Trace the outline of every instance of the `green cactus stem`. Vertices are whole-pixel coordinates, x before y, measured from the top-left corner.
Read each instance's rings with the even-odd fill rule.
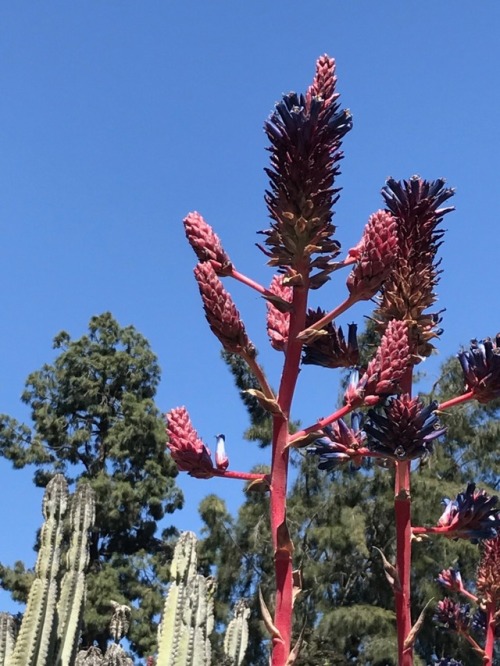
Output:
[[[78,642],[85,595],[85,581],[84,572],[88,562],[88,534],[94,522],[95,506],[94,492],[84,484],[78,489],[72,501],[70,514],[71,540],[66,556],[66,567],[64,575],[61,565],[63,539],[66,527],[64,521],[69,502],[68,488],[64,477],[60,474],[53,477],[46,487],[42,508],[45,521],[41,529],[40,546],[35,571],[36,577],[30,590],[27,606],[9,666],[73,666]]]
[[[250,614],[247,601],[242,599],[235,604],[233,618],[227,627],[224,639],[224,653],[231,661],[231,666],[241,666],[243,661],[248,644],[248,621]]]
[[[77,490],[72,499],[70,517],[71,540],[66,556],[66,571],[62,579],[57,609],[57,629],[58,649],[55,663],[59,666],[72,666],[77,651],[85,600],[86,585],[85,580],[85,571],[88,565],[89,559],[88,537],[95,520],[95,494],[89,485],[83,484]]]
[[[47,485],[43,500],[42,511],[45,519],[40,536],[40,548],[35,569],[36,577],[30,590],[26,609],[11,660],[11,666],[42,666],[48,663],[47,658],[55,642],[55,622],[57,591],[57,577],[59,572],[63,534],[63,519],[68,505],[68,490],[66,481],[62,475],[56,475]]]
[[[8,666],[12,652],[13,652],[18,628],[17,623],[14,617],[8,613],[1,612],[0,615],[0,666]]]
[[[193,532],[183,532],[175,548],[171,569],[171,583],[165,604],[163,617],[159,629],[159,649],[157,666],[209,666],[211,655],[209,636],[213,629],[214,623],[213,607],[214,579],[197,574],[196,538]]]

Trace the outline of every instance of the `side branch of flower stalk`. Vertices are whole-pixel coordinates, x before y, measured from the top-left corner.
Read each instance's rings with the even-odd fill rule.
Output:
[[[317,431],[322,431],[325,427],[347,415],[356,408],[356,404],[350,403],[330,414],[329,416],[319,420],[314,424],[293,434],[293,436],[289,437],[288,446],[292,446],[310,434]]]
[[[335,308],[323,316],[323,317],[308,328],[299,332],[297,338],[303,342],[312,341],[319,335],[321,335],[321,330],[336,318],[342,314],[355,304],[359,299],[354,295],[349,295],[345,300]]]
[[[474,399],[475,398],[474,391],[472,390],[463,394],[450,399],[438,405],[438,411],[443,411],[450,408],[464,403]]]
[[[254,375],[258,382],[264,394],[267,398],[271,400],[275,399],[275,396],[269,384],[264,372],[253,356],[242,351],[239,354],[245,361]]]

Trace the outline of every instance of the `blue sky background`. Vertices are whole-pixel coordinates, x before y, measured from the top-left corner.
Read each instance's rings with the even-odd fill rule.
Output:
[[[263,199],[267,158],[262,124],[283,92],[305,90],[311,81],[317,57],[326,52],[336,58],[342,101],[353,113],[354,129],[345,139],[341,183],[343,193],[336,212],[337,236],[346,250],[357,242],[369,214],[381,206],[380,189],[389,175],[401,180],[417,173],[429,179],[444,176],[456,189],[456,212],[447,217],[439,307],[446,307],[440,359],[444,359],[472,337],[494,335],[499,328],[497,292],[499,245],[494,226],[497,222],[500,163],[499,107],[500,5],[494,0],[477,3],[446,0],[392,1],[202,0],[87,0],[83,2],[29,2],[18,0],[0,5],[0,154],[1,290],[3,325],[0,331],[0,411],[26,421],[30,417],[19,398],[27,375],[53,359],[52,337],[63,328],[76,339],[86,332],[89,317],[110,310],[122,325],[132,324],[149,339],[164,372],[157,402],[163,411],[186,404],[198,431],[211,446],[215,432],[226,432],[232,469],[248,469],[268,456],[240,438],[248,420],[204,318],[192,272],[195,259],[183,236],[182,219],[191,210],[199,210],[216,229],[237,268],[268,285],[272,274],[255,245],[257,230],[269,227]],[[34,564],[33,542],[41,521],[41,492],[31,484],[32,471],[15,471],[0,459],[0,562],[12,564],[17,558]],[[331,411],[338,397],[336,374],[307,366],[301,374],[294,415],[305,425]],[[228,283],[273,384],[278,385],[281,355],[267,348],[263,301],[254,293]],[[242,499],[240,482],[198,481],[181,474],[178,481],[186,493],[186,509],[170,520],[181,528],[200,529],[195,507],[210,491],[222,494],[234,510]],[[313,304],[329,309],[344,298],[344,274],[315,294]],[[440,360],[432,359],[423,366],[429,384],[436,379]],[[359,307],[338,322],[361,321],[366,309]],[[15,610],[6,593],[0,593],[0,609]]]

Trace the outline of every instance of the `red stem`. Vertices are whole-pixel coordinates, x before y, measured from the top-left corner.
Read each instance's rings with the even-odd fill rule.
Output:
[[[326,426],[350,413],[357,406],[351,403],[351,404],[346,405],[341,408],[327,417],[318,421],[314,424],[304,429],[293,434],[293,436],[289,438],[289,445],[293,445],[294,442],[312,432],[322,430]]]
[[[235,479],[250,481],[255,480],[265,480],[269,476],[265,474],[255,473],[240,472],[238,471],[213,469],[212,472],[213,476]]]
[[[472,390],[468,392],[459,396],[457,396],[449,400],[442,403],[438,406],[438,411],[443,411],[449,408],[466,402],[474,399],[474,391]]]
[[[413,666],[413,646],[405,650],[404,645],[412,627],[411,618],[411,591],[410,587],[411,573],[411,538],[412,534],[411,521],[410,474],[411,461],[397,461],[395,477],[395,511],[396,533],[396,565],[400,584],[394,589],[398,643],[398,666]],[[412,367],[410,366],[401,382],[401,387],[404,393],[411,395],[412,383]]]
[[[234,269],[234,266],[231,271],[230,276],[253,289],[259,293],[264,296],[275,296],[268,290],[261,285],[250,278]]]
[[[288,531],[286,520],[286,504],[289,452],[288,443],[290,410],[298,376],[302,344],[296,336],[304,328],[307,303],[308,286],[307,269],[301,270],[304,280],[304,286],[298,286],[293,288],[293,309],[291,313],[288,342],[278,396],[278,403],[283,415],[273,416],[273,443],[271,477],[270,511],[275,563],[276,593],[274,624],[279,633],[278,637],[273,637],[272,666],[285,666],[289,657],[291,644],[293,596],[292,554],[293,546]]]
[[[324,316],[307,329],[301,331],[298,336],[301,340],[305,341],[315,332],[319,331],[325,327],[329,323],[348,309],[360,299],[355,296],[349,295],[346,300]]]
[[[484,652],[485,650],[485,655],[484,666],[491,666],[493,662],[495,643],[495,626],[496,628],[495,614],[496,606],[495,599],[487,601],[485,610],[486,616],[486,638]]]

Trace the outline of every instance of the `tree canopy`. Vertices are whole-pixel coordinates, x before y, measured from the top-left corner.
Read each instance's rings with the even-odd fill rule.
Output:
[[[168,539],[173,530],[167,528],[159,538],[158,521],[182,506],[183,497],[175,482],[177,470],[170,457],[165,454],[165,425],[154,400],[160,377],[158,361],[146,339],[132,326],[121,327],[109,312],[90,319],[88,334],[74,341],[67,332],[60,332],[54,339],[57,358],[28,377],[22,399],[31,409],[32,426],[21,424],[5,414],[0,417],[0,454],[18,468],[34,465],[34,484],[44,487],[53,475],[60,471],[71,485],[86,480],[96,492],[96,521],[91,540],[87,603],[83,644],[90,645],[96,641],[102,649],[107,639],[111,600],[133,606],[133,620],[129,635],[132,649],[140,656],[149,654],[156,642],[155,625],[162,607],[162,593],[172,552]],[[12,566],[0,565],[0,583],[16,600],[25,601],[32,577],[21,561]]]

